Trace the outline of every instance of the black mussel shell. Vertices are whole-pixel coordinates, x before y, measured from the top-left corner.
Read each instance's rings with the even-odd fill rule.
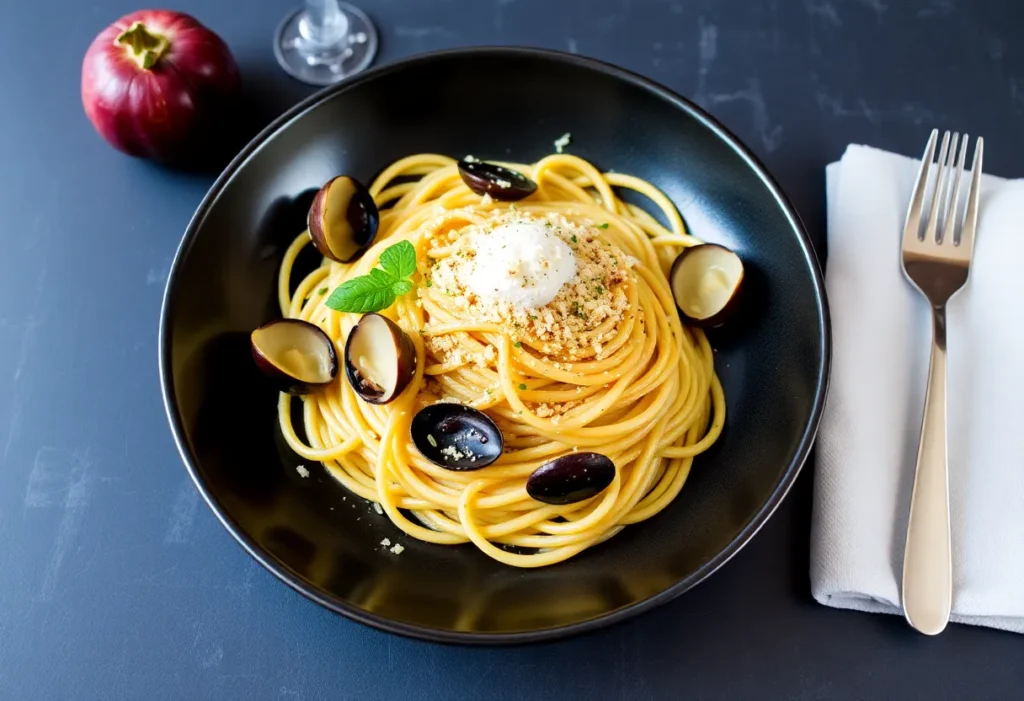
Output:
[[[527,492],[532,498],[545,503],[557,505],[571,504],[593,497],[609,486],[615,478],[616,470],[614,463],[607,457],[601,454],[592,452],[574,452],[556,458],[538,467],[527,480]]]
[[[355,179],[347,176],[337,176],[325,184],[317,193],[310,208],[307,220],[308,230],[313,244],[322,255],[336,262],[349,263],[361,256],[373,243],[379,224],[379,211],[369,190]]]
[[[336,375],[338,367],[337,355],[332,341],[318,326],[299,319],[281,319],[264,324],[251,332],[250,343],[253,359],[261,371],[275,382],[280,390],[292,394],[306,394],[330,383]]]
[[[483,412],[461,404],[440,402],[421,409],[412,420],[411,429],[412,440],[423,456],[436,465],[454,471],[466,471],[479,469],[493,463],[503,452],[503,436],[494,421]]]
[[[529,196],[537,189],[537,183],[519,172],[496,164],[483,161],[462,159],[458,165],[461,178],[474,193],[481,195],[488,194],[495,200],[508,201],[517,201]]]

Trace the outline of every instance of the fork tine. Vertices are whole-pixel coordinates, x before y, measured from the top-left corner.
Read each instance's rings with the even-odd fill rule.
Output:
[[[984,141],[982,137],[978,137],[973,158],[971,182],[959,245],[966,247],[969,255],[974,242],[975,231],[977,223],[980,192],[980,183],[982,172],[983,151]]]
[[[968,144],[968,135],[965,133],[960,150],[959,163],[955,172],[950,171],[951,176],[948,189],[944,192],[945,216],[943,225],[939,231],[937,241],[943,244],[947,239],[952,243],[956,244],[956,232],[954,226],[955,216],[958,206],[959,186],[964,166],[965,154]],[[957,150],[959,142],[959,134],[954,132],[949,157],[949,166],[951,170],[957,159]]]
[[[922,209],[932,162],[934,157],[938,134],[938,130],[933,128],[928,141],[921,162],[910,205],[905,222],[903,244],[905,246],[912,241],[919,240],[920,225]]]
[[[936,184],[932,194],[932,198],[923,239],[926,242],[936,241],[937,221],[939,208],[945,188],[948,172],[947,154],[950,140],[950,133],[948,129],[944,134],[940,149],[938,161],[938,174]]]

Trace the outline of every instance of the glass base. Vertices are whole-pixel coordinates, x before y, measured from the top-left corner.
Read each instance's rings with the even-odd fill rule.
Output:
[[[364,70],[372,63],[378,49],[378,37],[376,28],[364,12],[346,2],[338,2],[339,7],[348,20],[348,32],[343,42],[327,47],[314,47],[300,32],[300,21],[305,14],[305,9],[300,9],[285,18],[276,31],[274,43],[275,56],[283,69],[293,77],[305,83],[321,86],[330,85]]]

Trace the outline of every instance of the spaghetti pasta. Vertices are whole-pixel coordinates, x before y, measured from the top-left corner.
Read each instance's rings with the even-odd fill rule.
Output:
[[[566,154],[551,155],[533,164],[502,164],[532,178],[539,187],[529,198],[514,204],[476,195],[461,181],[455,160],[441,155],[423,154],[403,158],[386,168],[369,188],[381,212],[376,242],[361,258],[347,265],[326,260],[291,289],[293,265],[310,237],[303,231],[288,248],[281,266],[278,290],[282,314],[319,325],[341,350],[359,315],[336,312],[325,305],[326,291],[371,270],[386,247],[407,239],[417,251],[416,289],[383,312],[411,336],[417,352],[416,373],[406,390],[390,404],[374,405],[361,400],[350,384],[340,377],[322,391],[302,397],[302,439],[292,422],[292,396],[282,393],[278,407],[281,430],[292,449],[307,460],[320,461],[350,492],[379,504],[393,523],[411,537],[437,544],[472,543],[489,556],[512,566],[535,567],[560,562],[663,510],[681,491],[695,457],[716,441],[724,424],[725,400],[704,332],[682,325],[666,275],[681,248],[697,244],[669,199],[646,180],[618,173],[602,173],[585,160]],[[520,317],[501,318],[487,313],[463,290],[450,289],[458,271],[452,263],[467,232],[519,219],[554,224],[577,245],[577,255],[595,270],[594,301],[556,309],[519,310]],[[423,458],[410,439],[410,424],[418,408],[437,401],[455,401],[484,411],[499,425],[506,450],[494,464],[468,473],[447,470]],[[598,452],[612,459],[617,471],[611,484],[596,496],[576,503],[555,505],[534,501],[526,491],[526,479],[543,463],[578,450]],[[655,203],[668,227],[642,208],[618,198],[615,188],[633,190]]]

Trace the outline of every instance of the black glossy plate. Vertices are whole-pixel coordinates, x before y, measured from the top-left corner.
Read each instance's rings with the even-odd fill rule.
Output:
[[[375,70],[317,94],[281,117],[249,144],[214,184],[188,227],[169,278],[161,322],[160,362],[165,403],[177,444],[195,483],[220,520],[249,552],[284,582],[332,610],[382,629],[434,640],[476,643],[515,642],[558,637],[606,625],[666,602],[707,577],[739,550],[766,521],[790,488],[811,447],[826,392],[830,353],[827,307],[819,267],[798,217],[769,175],[745,147],[702,110],[658,85],[623,70],[579,57],[533,50],[484,48],[421,56]],[[532,570],[512,569],[489,559],[470,545],[453,548],[410,540],[362,500],[348,493],[317,464],[304,479],[276,427],[275,394],[253,367],[248,350],[249,330],[275,316],[275,277],[284,248],[301,229],[313,191],[340,172],[368,182],[393,159],[421,151],[531,162],[553,151],[553,141],[567,131],[573,136],[569,151],[605,168],[648,178],[675,202],[695,236],[736,248],[748,266],[745,320],[728,334],[711,336],[728,402],[727,427],[717,446],[697,460],[682,493],[666,511],[563,564]],[[406,546],[397,557],[379,545],[383,537]]]

